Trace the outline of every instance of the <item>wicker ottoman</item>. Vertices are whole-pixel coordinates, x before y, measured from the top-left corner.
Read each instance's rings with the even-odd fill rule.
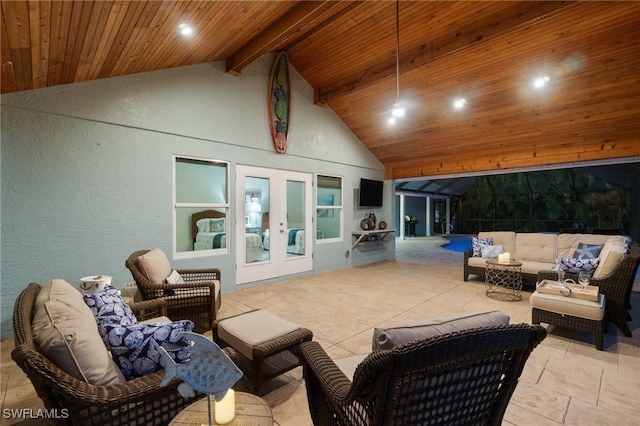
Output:
[[[301,360],[298,348],[300,343],[304,341],[311,341],[313,336],[311,331],[279,317],[265,310],[259,309],[245,313],[215,321],[213,325],[213,338],[222,346],[229,346],[235,349],[240,355],[240,367],[253,386],[255,393],[259,394],[264,382],[301,365]]]
[[[556,325],[576,330],[592,333],[595,339],[595,345],[598,350],[603,350],[603,336],[606,329],[605,308],[605,298],[603,294],[598,294],[598,301],[592,301],[558,295],[554,295],[536,292],[530,296],[530,303],[532,307],[532,323],[537,324],[544,323]]]

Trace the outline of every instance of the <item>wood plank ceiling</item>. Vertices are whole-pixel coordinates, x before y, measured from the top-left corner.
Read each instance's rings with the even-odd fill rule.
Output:
[[[317,104],[328,104],[384,165],[388,179],[473,173],[576,162],[638,161],[640,154],[640,2],[508,2],[400,1],[399,6],[399,38],[400,98],[409,110],[393,127],[386,122],[396,97],[396,2],[383,1],[2,1],[1,88],[3,94],[20,91],[226,59],[229,74],[238,75],[254,60],[266,53],[287,50],[291,64],[315,88]],[[549,85],[536,92],[530,83],[537,74],[549,76]],[[185,39],[176,32],[179,24],[185,22],[194,26],[194,36]],[[465,108],[456,111],[450,106],[457,95],[467,99]]]

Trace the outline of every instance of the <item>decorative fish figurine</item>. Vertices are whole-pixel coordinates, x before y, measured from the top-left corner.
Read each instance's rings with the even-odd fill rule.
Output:
[[[159,348],[165,365],[165,375],[160,386],[166,386],[175,376],[185,381],[178,386],[179,394],[185,398],[195,396],[194,390],[203,393],[214,394],[216,401],[220,401],[231,387],[243,376],[242,372],[217,344],[200,334],[189,332],[180,332],[182,336],[195,342],[191,349],[191,357],[189,361],[181,364],[176,364],[167,352],[161,347]]]

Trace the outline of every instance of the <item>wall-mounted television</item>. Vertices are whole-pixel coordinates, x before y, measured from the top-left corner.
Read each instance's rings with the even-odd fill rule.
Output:
[[[358,203],[359,207],[383,207],[383,181],[373,180],[361,178],[360,183]]]

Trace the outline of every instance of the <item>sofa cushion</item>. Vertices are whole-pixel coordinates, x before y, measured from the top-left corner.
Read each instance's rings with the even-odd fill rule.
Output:
[[[543,262],[526,261],[522,261],[523,265],[522,264],[521,270],[523,274],[527,274],[537,276],[539,271],[548,271],[553,269],[556,265],[555,260],[553,263]]]
[[[472,241],[472,256],[475,257],[481,257],[481,245],[493,245],[493,242],[491,238],[483,238],[471,237]]]
[[[154,283],[159,284],[163,283],[171,273],[172,269],[166,256],[162,250],[156,248],[138,257],[138,266],[141,271],[148,279]]]
[[[554,263],[557,257],[557,235],[545,233],[517,233],[515,237],[515,249],[513,255],[516,260],[522,260],[538,262]]]
[[[600,264],[594,273],[592,278],[602,278],[608,276],[615,270],[622,260],[628,249],[628,242],[626,237],[620,236],[613,236],[606,241],[600,254]]]
[[[388,349],[401,344],[408,343],[415,340],[432,337],[456,331],[482,327],[509,324],[510,317],[501,311],[493,310],[465,314],[453,317],[440,318],[433,320],[406,324],[382,328],[375,328],[373,337],[372,350]]]
[[[593,259],[598,258],[601,251],[604,245],[596,244],[589,244],[580,242],[573,256],[573,257],[577,259]]]
[[[96,321],[90,309],[86,304],[80,292],[61,278],[50,281],[42,287],[36,299],[32,327],[36,345],[41,353],[63,370],[78,379],[94,385],[107,385],[125,382],[124,377],[114,362],[100,336]]]
[[[493,245],[503,245],[505,252],[515,253],[515,237],[516,233],[512,231],[492,231],[488,232],[478,232],[478,238],[491,238],[493,242]]]
[[[181,320],[175,322],[143,323],[127,326],[111,325],[105,326],[108,345],[113,357],[127,380],[149,374],[164,368],[161,362],[161,357],[159,347],[163,347],[177,364],[189,360],[191,343],[189,339],[183,337],[178,333],[192,331],[194,326],[193,322],[189,320]]]
[[[571,297],[535,292],[530,296],[530,303],[532,307],[543,310],[555,313],[594,320],[602,320],[605,310],[605,298],[603,294],[598,294],[598,301],[592,301]]]
[[[558,243],[557,257],[572,257],[574,254],[580,243],[589,244],[604,245],[612,237],[611,235],[591,234],[560,234],[558,237]]]

